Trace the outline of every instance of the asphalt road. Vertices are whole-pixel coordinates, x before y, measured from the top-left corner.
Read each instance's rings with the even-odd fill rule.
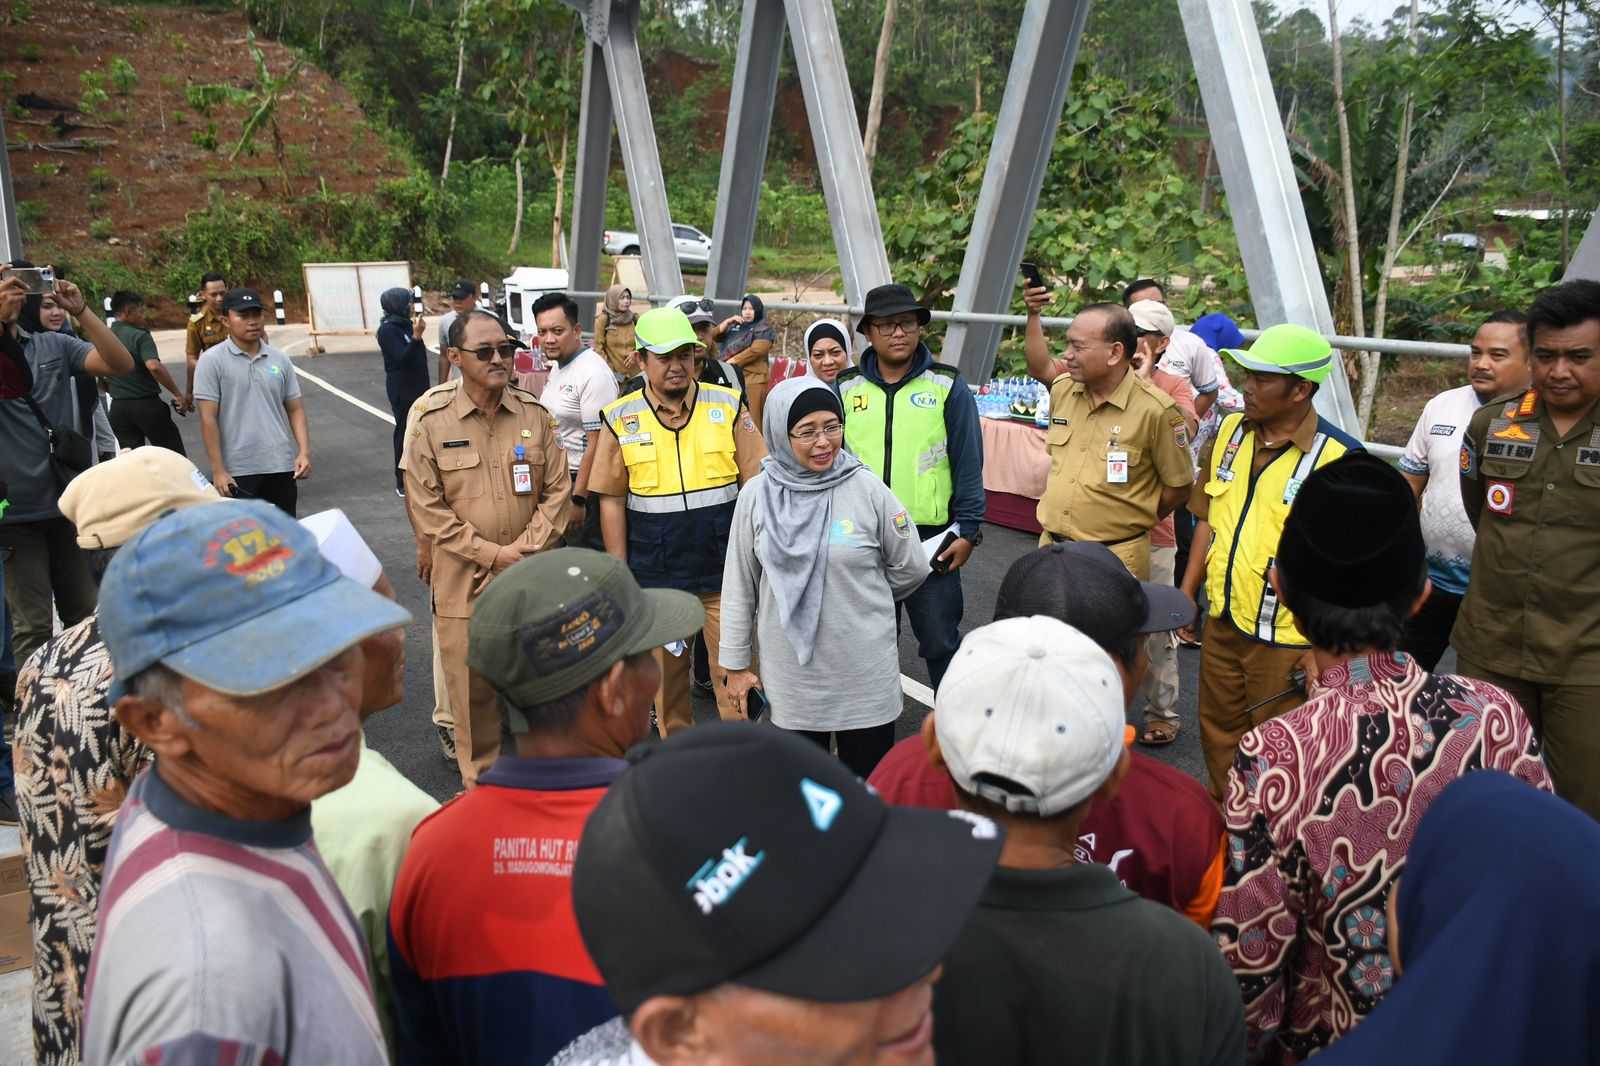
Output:
[[[400,599],[416,618],[406,633],[406,698],[401,705],[371,717],[366,726],[369,744],[427,792],[443,800],[459,790],[459,775],[443,758],[432,722],[431,648],[426,589],[416,577],[414,544],[402,502],[393,491],[391,423],[351,399],[387,414],[381,357],[376,350],[296,357],[312,436],[313,466],[311,478],[301,483],[299,512],[302,516],[335,506],[343,509],[382,561]],[[966,609],[962,632],[991,621],[998,584],[1012,561],[1035,546],[1035,536],[987,525],[984,541],[962,573]],[[1168,747],[1144,750],[1203,779],[1195,715],[1195,690],[1199,651],[1179,649],[1182,728],[1178,740]],[[908,626],[899,637],[902,674],[924,688],[929,679]],[[191,458],[209,475],[196,416],[178,419]],[[899,737],[914,733],[930,708],[910,694],[896,729]],[[696,696],[697,715],[705,720],[716,716],[711,700]],[[1129,721],[1139,724],[1143,719],[1136,707]],[[181,358],[173,368],[181,375]]]

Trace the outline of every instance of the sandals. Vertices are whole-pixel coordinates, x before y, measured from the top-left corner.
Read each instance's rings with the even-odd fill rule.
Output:
[[[1139,743],[1144,746],[1155,747],[1170,745],[1175,741],[1179,731],[1179,724],[1160,720],[1146,722],[1143,732],[1139,735]]]

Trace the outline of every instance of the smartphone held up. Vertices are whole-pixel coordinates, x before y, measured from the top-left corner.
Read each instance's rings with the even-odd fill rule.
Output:
[[[25,295],[41,295],[53,293],[57,287],[53,266],[44,267],[8,267],[0,272],[0,280],[15,278],[22,282]]]

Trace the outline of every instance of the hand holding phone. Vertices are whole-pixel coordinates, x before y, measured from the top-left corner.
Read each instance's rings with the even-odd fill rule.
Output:
[[[40,295],[53,293],[56,289],[56,281],[53,266],[43,267],[8,267],[0,272],[0,279],[14,278],[21,282],[25,295]]]
[[[1029,261],[1022,261],[1019,265],[1019,269],[1025,280],[1028,288],[1045,288],[1046,284],[1042,274],[1036,263]]]

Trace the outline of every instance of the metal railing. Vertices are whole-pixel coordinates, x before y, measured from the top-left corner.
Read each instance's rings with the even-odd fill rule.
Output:
[[[1471,353],[1468,345],[1356,337],[1334,335],[1327,338],[1334,347],[1352,351],[1371,351],[1404,356],[1465,358]],[[823,314],[822,315],[860,317],[864,309],[840,304],[823,304],[769,301],[763,300],[765,310]],[[1027,316],[932,310],[933,320],[1020,326],[1027,324]],[[1404,449],[1397,446],[1368,441],[1363,444],[1373,454],[1391,462],[1403,456]],[[1042,317],[1040,321],[1046,330],[1067,328],[1074,319],[1067,317]],[[578,299],[604,300],[604,292],[569,291],[568,295]],[[732,310],[742,306],[742,300],[712,298],[712,305]],[[1252,341],[1261,335],[1259,330],[1240,329],[1246,339]],[[650,294],[633,294],[637,300],[654,303],[657,299]]]
[[[1332,347],[1352,351],[1373,351],[1392,355],[1443,358],[1467,358],[1471,352],[1467,344],[1326,335]],[[1026,325],[1028,317],[1020,315],[932,310],[933,320],[1021,327]],[[859,318],[863,313],[863,308],[836,304],[795,303],[763,300],[766,310],[823,314],[833,316],[846,315]],[[1072,317],[1047,317],[1040,320],[1046,330],[1065,329],[1071,325]],[[742,300],[712,298],[712,305],[732,310],[740,307]],[[568,295],[578,299],[603,299],[605,293],[572,291]],[[1259,330],[1240,329],[1245,338],[1252,341],[1261,335]],[[649,294],[634,294],[636,299],[654,303],[657,298]]]

